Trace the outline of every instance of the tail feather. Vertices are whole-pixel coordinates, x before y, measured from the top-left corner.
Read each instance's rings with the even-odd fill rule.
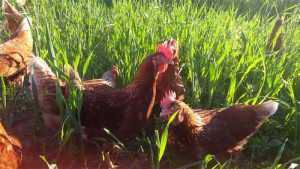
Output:
[[[21,23],[19,29],[18,27],[18,31],[30,31],[30,24],[31,20],[30,22],[31,19],[29,18],[24,18]]]
[[[85,87],[82,85],[82,81],[79,75],[79,73],[72,68],[71,65],[65,65],[64,68],[64,72],[68,75],[69,75],[70,80],[71,84],[75,86],[79,89],[83,89]],[[69,95],[69,89],[67,88],[65,92],[67,95],[68,97]],[[66,87],[68,87],[67,84]]]
[[[42,90],[44,89],[39,89],[39,87],[41,84],[42,83],[48,84],[49,85],[53,83],[55,84],[56,79],[57,80],[55,75],[52,71],[48,65],[43,59],[39,57],[34,57],[36,58],[31,59],[27,67],[27,72],[30,72],[29,80],[30,84],[33,84],[33,78],[38,89],[38,90]],[[47,81],[48,81],[48,83],[44,83]],[[31,85],[30,88],[31,90]]]
[[[276,113],[276,112],[278,108],[279,103],[274,101],[270,101],[263,103],[259,105],[258,104],[258,108],[261,110],[257,112],[260,112],[257,114],[260,119],[265,119],[271,116]]]
[[[71,65],[65,65],[64,68],[64,72],[69,75],[70,79],[70,80],[75,81],[81,82],[82,81],[80,77],[78,72],[73,69]]]
[[[28,62],[28,57],[33,48],[33,44],[32,33],[31,35],[29,20],[25,18],[25,19],[21,20],[21,24],[17,21],[12,19],[14,15],[10,16],[10,12],[7,16],[7,20],[10,31],[14,32],[10,39],[0,45],[0,74],[8,81],[19,83],[20,82],[21,86],[23,82],[22,79],[26,73],[26,69]],[[12,7],[10,5],[6,0],[2,2],[3,11],[5,12],[9,11]],[[11,29],[16,29],[19,31],[15,32]]]
[[[5,9],[7,8],[7,0],[2,0],[2,8]]]
[[[30,72],[35,73],[31,71],[33,70],[31,69],[38,69],[42,71],[48,71],[53,73],[49,66],[48,65],[43,59],[39,57],[36,57],[32,59],[31,60],[29,63],[27,68],[28,72]]]
[[[60,114],[60,110],[57,104],[56,97],[56,88],[57,82],[58,80],[56,76],[47,64],[43,59],[39,57],[34,57],[30,62],[27,68],[28,72],[30,72],[29,81],[31,85],[34,82],[36,89],[37,94],[38,96],[36,101],[37,101],[39,106],[42,113],[42,117],[44,120],[46,127],[55,131],[60,127],[61,118]],[[34,96],[33,84],[28,87],[31,91],[31,95]],[[65,86],[61,86],[64,93],[63,87]]]
[[[0,120],[0,134],[6,136],[8,136],[5,129],[4,128],[4,127],[1,122]]]
[[[22,14],[21,14],[6,0],[2,0],[2,10],[3,10],[5,17],[6,15],[7,24],[9,31],[13,32],[12,33],[16,32],[19,26],[22,21],[23,17]]]

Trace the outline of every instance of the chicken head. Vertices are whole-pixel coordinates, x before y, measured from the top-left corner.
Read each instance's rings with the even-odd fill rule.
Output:
[[[170,118],[174,113],[178,112],[178,114],[173,123],[182,122],[184,119],[184,114],[192,110],[183,102],[176,100],[176,93],[173,91],[168,91],[167,93],[166,91],[164,98],[160,101],[160,105],[162,110],[160,114],[160,117],[164,118],[166,121],[170,119]]]
[[[172,59],[173,59],[173,55],[172,51],[165,46],[163,45],[158,45],[157,47],[157,51],[162,54],[158,54],[152,57],[152,63],[153,63],[155,68],[157,69],[159,73],[164,73],[167,69],[169,64],[173,65],[174,63]]]

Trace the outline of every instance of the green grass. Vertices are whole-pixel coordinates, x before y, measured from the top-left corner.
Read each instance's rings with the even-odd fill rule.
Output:
[[[35,44],[35,51],[40,57],[45,58],[51,65],[62,69],[64,64],[70,63],[85,79],[98,78],[104,71],[116,64],[120,67],[120,79],[119,86],[123,86],[129,83],[133,78],[137,69],[143,58],[154,51],[157,43],[171,37],[179,41],[182,70],[181,75],[185,83],[187,91],[186,102],[196,108],[207,108],[228,106],[237,103],[246,103],[253,104],[272,99],[281,103],[277,114],[263,126],[261,131],[250,142],[245,150],[245,154],[255,153],[255,160],[259,160],[261,156],[266,161],[275,159],[279,146],[286,138],[290,138],[284,147],[293,152],[291,158],[299,156],[300,150],[300,27],[299,21],[300,5],[294,0],[243,1],[239,0],[232,1],[185,1],[163,2],[151,0],[137,1],[132,0],[124,1],[102,1],[92,0],[86,1],[72,0],[54,1],[42,0],[32,0],[27,2],[23,10],[32,18]],[[285,15],[285,21],[280,29],[285,32],[284,51],[280,58],[275,57],[276,53],[266,53],[266,46],[268,37],[271,33],[273,26],[279,15]],[[74,98],[67,102],[62,100],[61,105],[66,104],[65,112],[68,118],[68,113],[76,111],[76,106],[80,99],[76,100],[76,94],[73,93]],[[72,131],[72,125],[68,125],[68,132]],[[56,69],[57,75],[64,76]],[[66,123],[72,123],[73,118]]]

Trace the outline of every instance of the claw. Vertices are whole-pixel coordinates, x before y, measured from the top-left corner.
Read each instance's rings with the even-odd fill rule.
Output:
[[[105,152],[104,155],[105,159],[105,163],[106,165],[109,169],[113,169],[117,168],[117,165],[114,165],[112,161],[111,160],[109,152]]]

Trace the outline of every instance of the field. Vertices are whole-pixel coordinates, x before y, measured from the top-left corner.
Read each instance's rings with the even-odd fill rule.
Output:
[[[181,75],[186,87],[186,93],[185,102],[194,108],[207,108],[224,107],[238,103],[255,104],[270,100],[274,100],[280,103],[279,109],[276,114],[264,124],[260,130],[249,142],[243,152],[243,158],[234,165],[238,168],[271,168],[282,167],[286,164],[300,160],[300,3],[295,0],[288,0],[214,1],[194,0],[165,2],[156,0],[129,1],[65,0],[29,0],[24,7],[18,9],[32,19],[32,29],[34,37],[34,52],[39,56],[45,59],[62,79],[67,78],[60,72],[65,64],[70,64],[77,70],[83,79],[91,79],[100,77],[103,72],[114,65],[119,65],[120,73],[119,87],[124,86],[132,80],[141,61],[147,56],[154,51],[158,43],[172,37],[177,40],[180,46]],[[147,166],[154,168],[174,168],[191,164],[199,165],[203,163],[192,161],[185,163],[172,152],[167,149],[160,164],[156,159],[160,148],[157,139],[162,132],[164,125],[158,117],[154,117],[152,121],[143,132],[128,143],[124,143],[126,150],[131,158],[137,156],[147,159]],[[2,99],[1,114],[7,126],[12,126],[25,115],[31,133],[39,133],[43,130],[38,107],[30,98],[26,89],[14,97],[14,89],[10,88]],[[64,129],[59,139],[59,149],[68,149],[64,153],[74,153],[72,148],[72,134],[77,132],[72,118],[66,118]],[[74,91],[69,101],[60,104],[66,104],[66,108],[62,111],[64,118],[76,111],[77,100]],[[280,16],[284,16],[284,21],[277,33],[270,51],[267,46],[275,22]],[[282,31],[284,38],[279,50],[273,50],[276,44],[277,38]],[[42,153],[51,164],[57,161],[48,157],[54,154],[46,151]],[[0,33],[3,40],[10,35],[1,26]],[[0,16],[0,21],[4,23],[4,17]],[[26,116],[27,111],[31,113],[30,117]],[[37,155],[36,160],[43,163]],[[223,167],[233,168],[227,164]],[[138,160],[132,159],[138,165]],[[96,159],[102,156],[97,155]]]

